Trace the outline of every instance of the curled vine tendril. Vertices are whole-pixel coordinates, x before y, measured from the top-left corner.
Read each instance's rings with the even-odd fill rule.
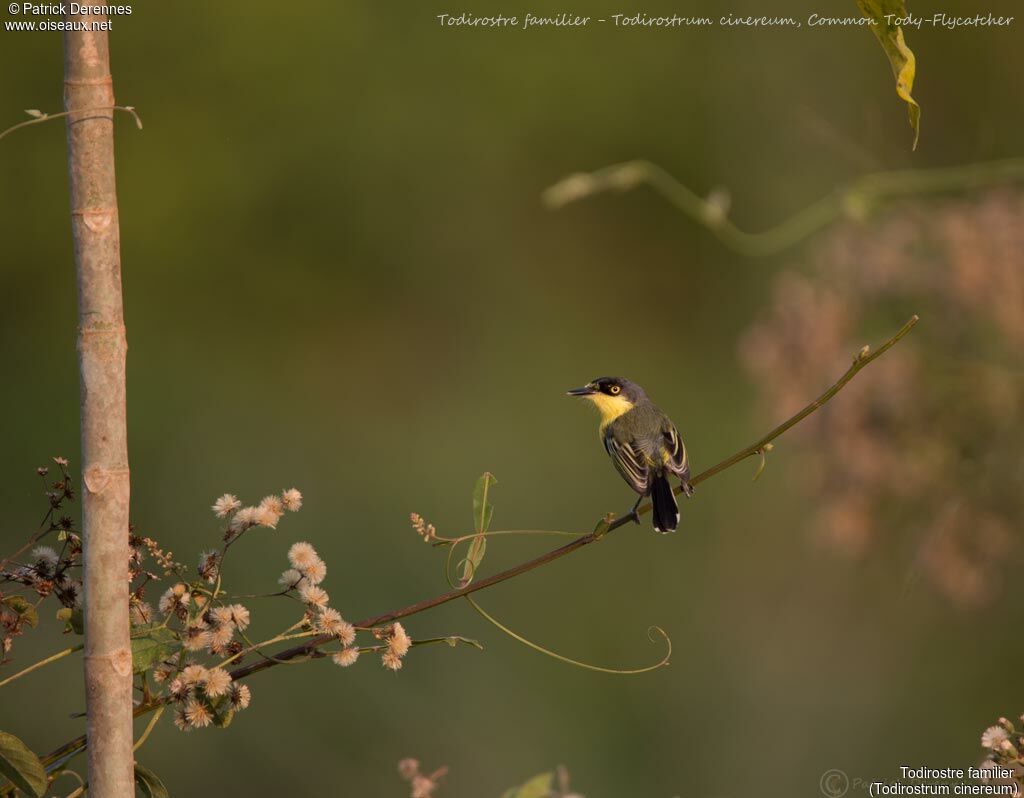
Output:
[[[449,539],[445,539],[445,543],[435,544],[450,546],[445,565],[445,576],[450,588],[457,588],[457,582],[452,578],[453,556],[459,544],[477,538],[503,535],[522,536],[545,536],[580,537],[583,533],[549,530],[502,530],[490,532],[469,534]],[[459,570],[468,565],[470,569],[469,575],[470,582],[474,578],[476,565],[470,561],[467,557],[463,557],[454,563],[454,569]]]
[[[608,674],[623,675],[635,675],[649,672],[660,668],[669,665],[672,652],[672,645],[670,637],[661,627],[653,625],[648,628],[648,637],[652,642],[656,642],[655,632],[663,638],[667,647],[667,651],[659,661],[651,665],[639,668],[629,669],[618,669],[595,665],[570,658],[534,643],[504,625],[481,607],[471,596],[467,595],[466,599],[470,604],[481,616],[507,635],[530,648],[557,660],[584,669]]]

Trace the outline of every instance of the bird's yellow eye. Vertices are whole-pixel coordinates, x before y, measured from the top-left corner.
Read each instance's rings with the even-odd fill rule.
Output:
[[[621,388],[617,385],[614,385],[610,386],[609,391],[612,395],[616,395],[620,393]]]

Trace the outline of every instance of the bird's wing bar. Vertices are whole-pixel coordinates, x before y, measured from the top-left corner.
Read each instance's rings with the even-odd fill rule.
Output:
[[[667,467],[675,474],[685,481],[689,478],[690,472],[686,448],[674,425],[667,421],[663,433],[668,459],[666,463]]]
[[[604,439],[605,447],[611,457],[616,468],[628,484],[638,493],[645,494],[649,486],[649,470],[644,457],[636,451],[630,443],[617,441],[611,434],[605,434]]]

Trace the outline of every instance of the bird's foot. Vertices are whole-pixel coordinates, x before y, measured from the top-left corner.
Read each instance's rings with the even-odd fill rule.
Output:
[[[682,481],[681,484],[682,493],[689,498],[693,495],[694,489],[688,481]]]
[[[641,524],[638,509],[644,497],[642,494],[626,516],[639,526]]]

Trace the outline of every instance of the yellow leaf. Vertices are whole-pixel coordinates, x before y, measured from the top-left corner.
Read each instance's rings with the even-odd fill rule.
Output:
[[[863,14],[873,20],[871,28],[887,56],[896,80],[896,94],[907,103],[909,120],[914,133],[913,150],[917,146],[920,129],[920,106],[913,98],[912,93],[916,70],[916,60],[914,54],[906,44],[902,28],[896,23],[900,19],[908,16],[904,0],[857,0],[857,4]]]

